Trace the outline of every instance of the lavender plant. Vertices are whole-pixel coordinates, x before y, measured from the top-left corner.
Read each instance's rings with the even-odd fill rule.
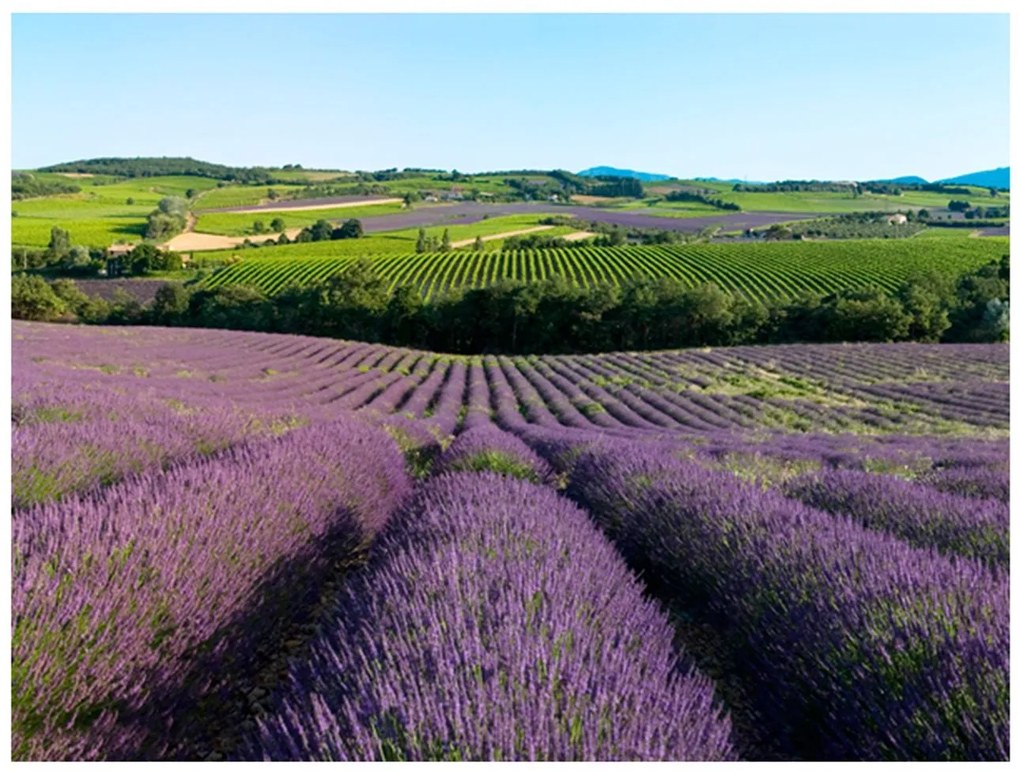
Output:
[[[935,548],[947,554],[958,554],[980,560],[994,567],[1007,567],[1009,559],[1009,510],[1007,505],[997,500],[974,500],[943,492],[891,476],[851,470],[830,470],[822,473],[797,477],[783,484],[784,493],[816,508],[849,517],[867,527],[887,531],[917,546]]]
[[[718,713],[709,681],[676,661],[667,619],[642,595],[640,585],[582,512],[549,489],[489,473],[445,475],[426,484],[384,540],[377,563],[335,605],[336,620],[313,645],[309,659],[292,669],[290,686],[241,754],[245,759],[316,760],[732,760],[728,720]]]
[[[12,754],[16,759],[55,760],[160,757],[170,728],[187,717],[200,697],[247,665],[257,646],[313,595],[323,570],[351,558],[381,526],[409,488],[401,457],[390,439],[379,431],[349,419],[295,431],[277,440],[234,447],[216,459],[143,475],[83,498],[26,509],[13,522]]]
[[[772,717],[774,730],[809,756],[833,759],[972,760],[1008,758],[1009,747],[1008,581],[971,561],[947,558],[786,499],[778,493],[735,481],[731,476],[622,443],[608,442],[585,453],[576,465],[567,493],[590,509],[632,564],[646,569],[654,580],[710,612],[722,634],[737,648],[764,715]]]

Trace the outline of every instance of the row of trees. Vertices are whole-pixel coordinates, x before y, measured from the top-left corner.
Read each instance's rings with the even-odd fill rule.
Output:
[[[271,170],[259,167],[232,167],[196,160],[189,157],[158,157],[116,158],[112,157],[81,160],[58,164],[40,169],[40,171],[68,173],[85,173],[126,177],[179,176],[195,176],[242,183],[263,184],[273,181],[273,175]]]
[[[12,175],[12,200],[20,200],[37,197],[80,192],[81,188],[69,181],[47,180],[42,180],[30,173],[14,171]]]
[[[725,201],[717,197],[709,190],[677,190],[668,192],[665,196],[666,201],[687,202],[698,202],[723,210],[739,211],[741,208],[737,203]]]
[[[47,320],[71,316],[87,322],[130,323],[212,327],[307,334],[417,347],[454,353],[574,353],[762,343],[866,341],[996,341],[1008,339],[1009,264],[1006,256],[954,281],[931,271],[913,276],[894,294],[875,288],[847,290],[825,296],[810,295],[762,306],[725,293],[712,283],[687,288],[673,280],[637,277],[623,286],[601,285],[583,289],[558,277],[535,283],[503,282],[450,295],[426,304],[415,287],[403,285],[392,291],[365,260],[321,286],[293,287],[271,297],[244,285],[201,290],[178,284],[164,286],[146,309],[131,300],[111,304],[85,297],[68,282],[46,283],[37,277],[15,276],[12,291],[14,317]]]

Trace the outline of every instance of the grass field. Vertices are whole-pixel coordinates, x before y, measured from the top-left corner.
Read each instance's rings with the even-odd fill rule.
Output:
[[[212,189],[206,192],[194,203],[192,208],[196,212],[212,208],[222,208],[238,206],[256,205],[268,200],[268,190],[274,189],[283,197],[288,193],[295,193],[305,188],[300,184],[280,184],[276,185],[239,186],[235,185]]]
[[[719,199],[736,203],[745,211],[802,212],[893,211],[910,207],[920,207],[933,209],[946,207],[950,200],[962,197],[919,191],[906,191],[900,196],[877,195],[866,193],[855,197],[849,194],[820,192],[788,192],[766,193],[736,192],[720,192]],[[985,189],[974,188],[971,195],[965,198],[973,205],[991,206],[1009,204],[1008,193],[992,198]]]
[[[196,232],[235,236],[254,235],[253,223],[257,220],[262,221],[267,228],[272,220],[278,217],[284,220],[287,228],[302,227],[308,226],[321,219],[332,220],[384,215],[401,211],[403,205],[399,203],[390,203],[366,206],[348,207],[340,207],[329,209],[270,211],[259,213],[200,213],[195,228]]]
[[[390,254],[406,254],[414,252],[418,234],[417,227],[367,235],[359,239],[336,240],[261,247],[256,250],[242,249],[195,253],[196,265],[219,265],[231,257],[288,259],[338,257],[351,257]],[[441,239],[444,231],[448,229],[451,241],[459,241],[479,236],[483,237],[537,226],[546,215],[512,215],[500,217],[495,217],[472,224],[425,227],[426,236]],[[541,231],[541,235],[562,236],[577,231],[572,228],[563,226]],[[497,250],[502,246],[503,238],[483,242],[485,250]]]
[[[672,246],[605,248],[591,247],[572,249],[474,253],[466,250],[433,254],[381,254],[371,258],[378,272],[394,287],[407,283],[418,287],[427,298],[451,288],[484,285],[505,277],[528,281],[560,275],[577,284],[620,283],[637,275],[673,277],[688,286],[711,281],[726,291],[758,301],[792,296],[806,291],[829,292],[842,288],[875,285],[894,290],[912,271],[931,267],[952,276],[977,267],[1008,252],[1008,239],[986,238],[961,241],[957,239],[840,241],[749,244],[705,244]],[[317,283],[346,269],[354,256],[315,257],[305,251],[298,259],[271,259],[249,258],[212,274],[203,284],[209,287],[237,284],[253,285],[273,294],[291,283],[305,285]]]
[[[163,197],[170,196],[183,196],[187,190],[204,191],[216,187],[216,180],[186,176],[138,178],[94,185],[96,178],[79,178],[69,180],[83,187],[79,193],[14,201],[11,209],[18,214],[12,218],[12,244],[21,246],[44,247],[48,244],[52,227],[60,227],[69,231],[73,243],[96,247],[107,246],[120,240],[139,241],[144,233],[146,217]],[[39,176],[67,180],[63,175],[53,174]]]
[[[107,246],[118,241],[138,241],[144,236],[145,218],[163,196],[184,196],[189,189],[198,193],[190,205],[199,218],[197,232],[240,237],[254,234],[253,223],[260,218],[267,227],[272,218],[281,217],[288,228],[305,227],[320,219],[340,219],[376,216],[401,211],[399,204],[301,211],[250,213],[204,213],[211,208],[255,205],[266,201],[271,187],[283,197],[301,192],[307,183],[339,179],[342,183],[334,187],[334,193],[353,192],[356,184],[343,185],[341,172],[302,170],[279,172],[294,182],[271,185],[226,185],[208,178],[189,176],[148,177],[117,180],[107,176],[71,177],[62,174],[32,172],[41,180],[70,182],[81,187],[82,192],[13,202],[12,246],[45,247],[55,225],[69,230],[73,242],[95,247]],[[746,212],[812,213],[893,210],[909,207],[943,208],[953,196],[911,190],[899,196],[862,195],[857,197],[839,193],[764,193],[732,192],[732,183],[714,182],[683,183],[716,191],[720,199],[737,203]],[[435,180],[428,175],[381,183],[388,186],[392,195],[453,188],[497,194],[508,190],[506,180],[520,175],[491,174],[472,177],[463,181]],[[666,218],[689,218],[720,215],[726,212],[697,202],[678,202],[619,199],[605,207]],[[992,198],[984,188],[972,188],[967,200],[974,206],[1006,205],[1009,201],[1008,192]],[[400,234],[379,245],[395,251],[404,234]],[[451,232],[454,241],[487,231]],[[538,175],[522,175],[532,182],[549,178]],[[946,237],[958,237],[957,231]]]

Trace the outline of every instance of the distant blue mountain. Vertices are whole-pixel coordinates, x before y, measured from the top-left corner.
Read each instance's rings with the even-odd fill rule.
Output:
[[[1010,189],[1010,166],[989,170],[971,173],[937,181],[944,183],[952,183],[1002,189]]]
[[[578,176],[589,177],[606,176],[617,177],[634,178],[644,182],[652,182],[668,180],[674,178],[670,175],[642,172],[626,169],[619,169],[607,166],[597,166],[577,172]]]
[[[928,184],[927,180],[918,176],[902,176],[897,178],[878,180],[875,181],[881,182],[905,184]]]
[[[748,180],[732,178],[726,179],[722,179],[714,177],[697,177],[692,181],[731,183],[733,184],[756,185],[761,185],[766,183],[759,181]]]

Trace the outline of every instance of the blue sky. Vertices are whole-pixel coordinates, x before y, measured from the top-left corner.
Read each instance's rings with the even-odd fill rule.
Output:
[[[96,156],[183,155],[233,165],[301,164],[308,168],[372,169],[417,166],[471,171],[555,167],[575,170],[603,164],[671,174],[764,180],[792,178],[859,179],[915,174],[934,179],[1008,164],[1008,15],[992,15],[114,15],[13,15],[13,54],[12,115],[13,166],[19,169]]]

